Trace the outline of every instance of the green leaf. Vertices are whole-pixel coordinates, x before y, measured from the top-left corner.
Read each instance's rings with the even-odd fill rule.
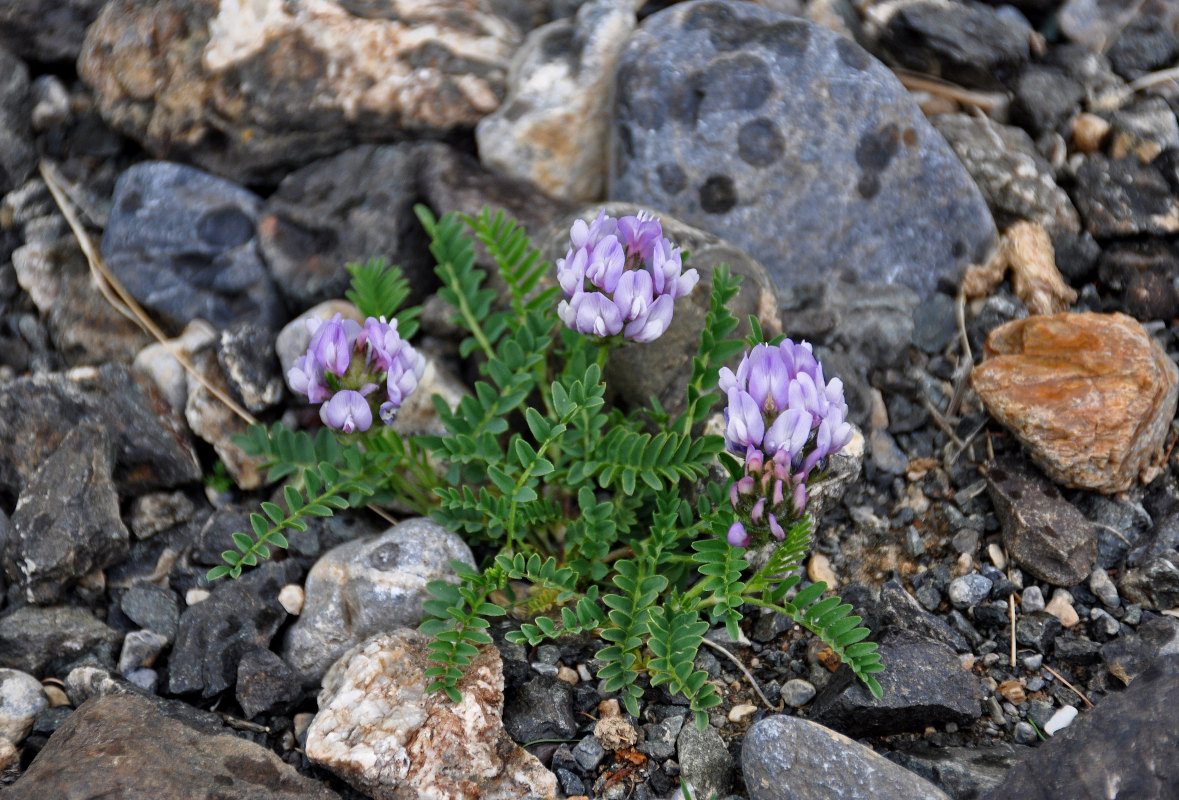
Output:
[[[236,547],[243,553],[249,552],[253,546],[254,542],[246,533],[237,532],[232,535],[232,539]]]

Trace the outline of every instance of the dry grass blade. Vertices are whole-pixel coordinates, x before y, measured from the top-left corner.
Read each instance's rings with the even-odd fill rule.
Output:
[[[774,706],[763,693],[750,671],[741,662],[734,654],[722,646],[705,638],[702,642],[723,654],[742,672],[766,707],[775,711],[781,711],[785,704]]]
[[[1052,668],[1043,664],[1043,668],[1057,678],[1066,687],[1072,691],[1085,702],[1090,709],[1094,707],[1093,703],[1081,692],[1062,676]]]
[[[894,67],[894,72],[907,90],[920,91],[964,105],[976,108],[985,113],[992,112],[1001,105],[1000,95],[974,91],[940,79]]]
[[[55,201],[70,227],[88,263],[93,281],[105,299],[119,312],[134,322],[168,350],[187,372],[224,405],[248,424],[257,424],[258,420],[247,410],[196,370],[190,359],[173,343],[108,269],[89,235],[82,224],[71,201],[63,188],[63,183],[55,166],[50,162],[43,160],[39,164],[39,170]]]

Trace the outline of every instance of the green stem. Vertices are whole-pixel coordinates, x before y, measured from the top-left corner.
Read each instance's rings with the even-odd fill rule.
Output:
[[[445,274],[447,282],[457,298],[458,304],[457,308],[464,321],[465,325],[480,346],[488,359],[493,359],[495,355],[494,351],[479,322],[475,317],[465,295],[461,289],[453,265],[449,263],[439,266]]]

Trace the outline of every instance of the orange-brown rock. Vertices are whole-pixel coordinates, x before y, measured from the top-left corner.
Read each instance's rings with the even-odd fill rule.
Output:
[[[1045,473],[1060,485],[1112,493],[1127,490],[1140,475],[1146,481],[1154,477],[1163,459],[1163,448],[1179,394],[1179,370],[1136,320],[1120,313],[1102,314],[1085,312],[1014,320],[996,329],[988,336],[985,359],[972,373],[973,386],[992,416],[1011,430]]]

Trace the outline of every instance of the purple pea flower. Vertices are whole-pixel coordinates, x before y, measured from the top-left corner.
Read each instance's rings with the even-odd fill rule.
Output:
[[[349,390],[340,390],[320,408],[320,416],[325,425],[346,433],[361,432],[367,431],[371,427],[373,416],[369,403],[359,391]]]
[[[311,354],[306,354],[296,360],[292,369],[288,371],[287,376],[288,383],[293,391],[307,395],[310,402],[317,403],[326,400],[330,394],[322,368]]]
[[[352,319],[344,320],[338,312],[332,319],[322,322],[315,320],[309,321],[309,327],[314,326],[308,353],[314,355],[315,359],[326,371],[342,376],[348,369],[354,345],[361,330],[361,326]]]
[[[689,293],[700,279],[695,269],[684,271],[680,252],[663,236],[661,224],[643,213],[618,219],[608,216],[603,209],[594,221],[576,220],[570,229],[570,247],[565,257],[557,260],[557,277],[566,299],[558,306],[558,315],[568,327],[584,334],[604,337],[620,335],[637,342],[652,342],[666,331],[671,322],[674,300]]]

